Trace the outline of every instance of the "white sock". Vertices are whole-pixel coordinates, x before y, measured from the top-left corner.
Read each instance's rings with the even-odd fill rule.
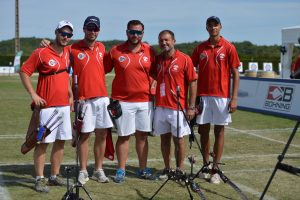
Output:
[[[36,176],[36,180],[38,180],[44,178],[44,176]]]
[[[50,178],[52,180],[56,179],[56,175],[51,175]]]

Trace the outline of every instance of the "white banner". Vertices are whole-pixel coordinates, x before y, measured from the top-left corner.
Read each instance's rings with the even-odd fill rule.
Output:
[[[19,51],[19,53],[18,51],[14,59],[14,66],[16,71],[19,71],[21,62],[21,57],[23,53],[23,51]]]
[[[6,74],[15,73],[15,69],[12,65],[11,67],[7,66],[1,66],[0,69],[0,74]]]
[[[257,78],[241,77],[239,90],[238,95],[238,108],[242,110],[246,110],[261,113],[274,115],[286,118],[300,120],[300,80],[277,79],[265,78]]]

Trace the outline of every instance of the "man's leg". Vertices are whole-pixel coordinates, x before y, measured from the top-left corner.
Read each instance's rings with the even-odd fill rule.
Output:
[[[46,150],[48,145],[47,143],[44,143],[36,145],[34,152],[34,160],[35,170],[36,176],[44,176],[44,167],[46,154]]]
[[[213,164],[213,168],[216,168],[218,163],[220,163],[223,151],[224,143],[224,126],[222,125],[215,125],[214,128],[215,141],[214,146],[214,153]]]
[[[210,143],[209,137],[210,127],[210,123],[206,124],[199,125],[198,132],[200,135],[200,141],[203,155],[203,162],[204,164],[208,164],[209,160]]]
[[[43,143],[36,146],[34,152],[34,161],[36,176],[35,186],[34,187],[36,191],[45,193],[49,192],[49,188],[48,188],[46,180],[44,177],[44,166],[45,162],[46,150],[48,145],[47,143]]]
[[[107,129],[96,129],[95,132],[96,138],[95,136],[94,147],[94,152],[95,166],[95,170],[102,169],[103,162],[104,158],[105,149],[106,147],[106,143]]]
[[[135,135],[136,139],[136,150],[138,157],[139,162],[139,166],[140,170],[142,170],[146,168],[147,166],[148,148],[148,132],[136,131]]]
[[[82,171],[87,170],[88,154],[88,149],[89,151],[88,145],[88,141],[90,134],[91,133],[80,133],[79,142],[79,154],[80,170]]]
[[[167,133],[162,135],[161,136],[161,151],[163,158],[165,166],[165,169],[170,169],[171,167],[170,163],[171,157],[170,153],[171,149],[171,138],[172,134],[171,133]]]
[[[175,166],[177,167],[181,170],[185,169],[184,168],[185,149],[184,138],[182,137],[183,138],[178,138],[173,136],[173,140],[175,145],[175,157],[177,161],[178,165],[179,166]]]
[[[128,153],[129,145],[129,140],[130,136],[118,136],[117,142],[116,145],[116,151],[118,162],[118,168],[125,170],[126,162]]]
[[[63,159],[64,153],[64,147],[65,141],[63,140],[56,140],[53,144],[51,155],[50,162],[51,160],[51,175],[54,176],[60,174],[60,169],[61,163]]]

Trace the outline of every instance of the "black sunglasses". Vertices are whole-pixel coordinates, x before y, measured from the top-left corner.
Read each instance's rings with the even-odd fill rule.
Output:
[[[85,29],[90,32],[93,32],[91,31],[95,32],[99,32],[100,30],[100,28],[95,26],[86,26]]]
[[[127,30],[128,33],[132,35],[136,35],[135,34],[139,36],[143,34],[143,31],[135,30]]]
[[[71,38],[73,35],[74,34],[66,32],[59,30],[58,29],[59,34],[63,37]]]

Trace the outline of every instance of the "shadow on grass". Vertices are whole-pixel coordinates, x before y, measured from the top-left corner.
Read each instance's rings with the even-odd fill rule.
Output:
[[[5,185],[5,187],[18,187],[29,188],[34,190],[35,177],[34,166],[32,163],[27,165],[10,165],[0,166],[0,170],[2,178],[0,181],[0,185]],[[76,181],[76,177],[78,173],[76,165],[68,165],[62,164],[60,170],[60,174],[65,178],[69,177],[70,185]],[[111,178],[115,176],[116,164],[104,164],[103,167],[107,176]],[[139,168],[135,166],[127,165],[126,168],[126,178],[138,178],[136,174]],[[47,179],[51,173],[51,164],[46,164],[44,168],[44,175]],[[94,169],[94,165],[92,163],[87,169],[90,177],[92,174]],[[138,196],[142,199],[148,199],[137,189],[135,189]],[[158,170],[154,169],[152,170],[155,172]]]

